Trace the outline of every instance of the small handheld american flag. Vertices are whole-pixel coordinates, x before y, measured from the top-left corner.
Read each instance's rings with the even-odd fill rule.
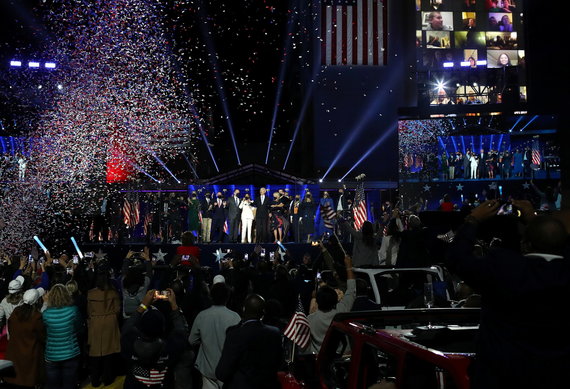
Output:
[[[359,230],[367,219],[368,215],[367,216],[367,211],[365,195],[364,190],[364,184],[362,181],[357,184],[353,210],[354,222],[354,226],[356,230]]]
[[[308,320],[303,308],[302,304],[300,299],[298,299],[298,304],[297,309],[287,326],[283,334],[288,338],[294,343],[301,348],[305,348],[308,344],[310,339],[310,328]]]

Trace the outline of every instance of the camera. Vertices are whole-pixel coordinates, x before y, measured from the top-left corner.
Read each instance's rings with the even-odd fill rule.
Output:
[[[521,214],[520,210],[519,210],[515,207],[513,205],[511,201],[501,201],[501,205],[497,213],[497,215],[507,215],[520,216]]]

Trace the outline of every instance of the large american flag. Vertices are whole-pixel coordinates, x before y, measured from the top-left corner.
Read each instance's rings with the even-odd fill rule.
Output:
[[[336,216],[336,212],[332,209],[328,203],[324,203],[321,207],[321,210],[323,217],[324,224],[325,228],[332,229],[334,228],[334,219]]]
[[[322,0],[321,27],[321,59],[322,65],[385,65],[387,56],[386,47],[386,9],[384,0]]]
[[[360,182],[357,186],[356,191],[353,209],[354,223],[355,230],[359,230],[362,226],[362,225],[367,219],[367,211],[365,195],[364,190],[364,183]]]
[[[541,156],[538,139],[533,141],[532,150],[532,156],[531,160],[533,165],[535,165],[537,169],[538,169],[541,163]]]
[[[300,299],[298,299],[298,305],[296,311],[287,326],[284,332],[284,335],[301,348],[305,348],[309,342],[310,338],[310,328],[308,320],[303,308],[302,304]]]
[[[123,208],[123,216],[125,225],[132,228],[138,224],[140,220],[139,207],[140,209],[138,200],[134,202],[130,202],[125,198]]]

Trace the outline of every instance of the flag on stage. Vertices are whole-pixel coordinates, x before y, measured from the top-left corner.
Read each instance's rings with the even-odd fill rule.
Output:
[[[151,225],[153,220],[154,214],[150,212],[146,212],[148,213],[145,216],[144,223],[143,228],[144,226],[144,234],[147,235],[150,233],[150,225]]]
[[[284,335],[301,348],[305,348],[309,342],[310,338],[310,328],[308,320],[303,308],[302,304],[300,299],[298,299],[298,304],[297,309],[287,326],[284,332]]]
[[[140,220],[140,208],[139,210],[140,205],[138,200],[131,203],[125,198],[123,208],[123,216],[125,225],[132,228],[138,224]]]
[[[386,49],[386,0],[323,0],[321,15],[321,59],[322,65],[385,65],[387,56]]]
[[[332,229],[334,228],[334,219],[336,216],[336,212],[331,208],[329,204],[326,203],[321,206],[324,224],[325,228]]]
[[[367,219],[367,211],[365,195],[364,190],[364,184],[365,183],[361,182],[357,185],[353,208],[354,224],[355,229],[358,230],[362,227],[362,225]]]
[[[132,219],[131,221],[132,216],[131,207],[131,203],[126,199],[124,199],[123,212],[124,224],[130,227],[132,223]]]
[[[533,166],[531,166],[537,170],[540,168],[541,160],[541,156],[538,139],[537,141],[536,138],[533,142],[532,149],[532,155],[531,162]]]
[[[225,234],[229,234],[229,226],[227,218],[224,222],[224,232]]]

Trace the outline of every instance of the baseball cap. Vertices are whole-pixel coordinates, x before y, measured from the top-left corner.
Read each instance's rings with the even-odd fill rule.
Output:
[[[8,286],[8,290],[10,294],[16,293],[20,291],[24,282],[24,277],[20,275],[10,282]]]
[[[23,302],[26,304],[32,305],[36,303],[45,293],[45,290],[40,287],[36,289],[35,288],[27,290],[24,294],[23,297]]]
[[[225,283],[225,277],[223,275],[219,274],[213,278],[213,284],[221,283]]]

